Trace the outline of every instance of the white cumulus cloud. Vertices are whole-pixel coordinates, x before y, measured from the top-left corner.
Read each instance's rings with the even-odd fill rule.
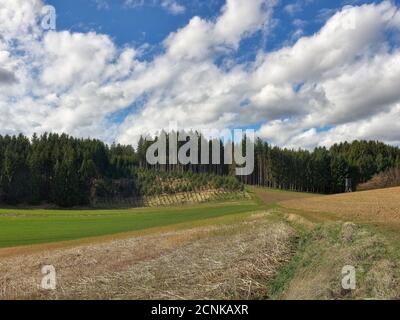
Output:
[[[190,128],[208,128],[241,127],[259,124],[258,134],[263,138],[282,146],[311,148],[318,145],[329,145],[340,140],[377,139],[400,145],[400,91],[398,85],[400,78],[400,55],[398,38],[392,36],[400,31],[400,9],[392,2],[347,6],[333,14],[319,31],[310,36],[298,35],[293,44],[271,51],[260,49],[254,61],[238,62],[233,58],[243,40],[261,31],[268,36],[276,2],[272,0],[227,0],[217,17],[208,19],[195,16],[183,27],[169,34],[162,43],[163,51],[150,60],[142,60],[138,48],[130,46],[118,47],[109,36],[93,32],[79,33],[68,31],[43,31],[40,27],[40,13],[44,3],[40,0],[1,0],[0,6],[0,133],[41,133],[46,131],[65,132],[75,135],[97,137],[109,142],[135,143],[139,135],[153,129],[166,128],[171,120]],[[176,1],[166,0],[159,4],[179,13],[183,10]]]

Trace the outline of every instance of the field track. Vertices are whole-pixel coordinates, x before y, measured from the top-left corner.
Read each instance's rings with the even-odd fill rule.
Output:
[[[279,202],[290,200],[294,200],[318,196],[319,195],[305,193],[295,192],[284,191],[280,190],[270,189],[258,187],[248,187],[264,204],[269,205],[273,205]]]

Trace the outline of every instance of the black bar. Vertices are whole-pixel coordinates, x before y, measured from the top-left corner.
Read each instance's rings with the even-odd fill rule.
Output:
[[[380,319],[388,312],[395,314],[400,307],[400,301],[0,301],[0,309],[4,315],[10,312],[14,317],[27,312],[31,316],[38,316],[42,319],[46,318],[57,319],[61,317],[72,319],[91,316],[97,314],[113,320],[118,318],[131,319],[270,319],[277,320],[287,316],[304,316],[310,318],[323,319],[327,317],[346,320],[350,316],[358,317],[366,315]]]

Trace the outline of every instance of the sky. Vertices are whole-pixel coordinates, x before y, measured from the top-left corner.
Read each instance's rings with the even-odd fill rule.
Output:
[[[169,127],[172,122],[187,129],[253,128],[263,140],[282,147],[311,149],[317,146],[329,146],[336,142],[364,139],[380,140],[395,145],[400,145],[400,1],[314,0],[193,0],[0,0],[0,134],[27,134],[50,132],[63,132],[80,137],[99,138],[108,143],[116,142],[135,145],[140,135]],[[55,8],[56,17],[54,30],[45,27],[49,17],[48,4]]]

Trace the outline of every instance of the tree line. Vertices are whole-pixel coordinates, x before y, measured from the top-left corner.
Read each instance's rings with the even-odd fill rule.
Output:
[[[354,185],[369,180],[373,175],[395,166],[400,166],[400,148],[373,141],[356,141],[349,143],[336,144],[329,148],[317,148],[313,151],[284,149],[269,144],[259,139],[255,140],[255,169],[252,175],[234,178],[234,164],[225,164],[221,156],[221,164],[199,165],[190,165],[170,164],[150,166],[146,160],[146,151],[151,142],[141,138],[137,147],[116,144],[108,145],[97,139],[78,139],[65,134],[56,134],[46,133],[40,136],[34,135],[31,139],[23,135],[13,136],[0,136],[0,201],[11,205],[22,203],[32,204],[51,203],[67,207],[79,205],[88,205],[93,192],[93,187],[97,185],[112,185],[111,181],[127,179],[131,182],[116,184],[120,187],[126,185],[139,195],[191,190],[197,186],[203,186],[211,181],[211,185],[234,190],[241,189],[241,184],[258,185],[290,190],[325,193],[343,192],[345,178],[351,178]],[[154,183],[154,177],[166,174],[186,182],[185,186],[158,185]],[[224,154],[224,144],[220,141],[221,148],[220,153]],[[114,192],[104,187],[103,192]],[[244,139],[242,143],[250,143]]]
[[[198,188],[203,188],[207,185],[211,188],[222,188],[228,190],[242,190],[242,184],[234,177],[222,174],[222,171],[215,170],[219,175],[215,174],[213,170],[205,171],[200,175],[185,167],[180,170],[168,171],[146,165],[145,156],[148,141],[144,150],[142,141],[136,150],[130,145],[113,144],[110,146],[99,140],[93,139],[78,139],[65,134],[58,134],[46,133],[40,136],[34,135],[31,139],[21,134],[17,136],[0,136],[0,202],[12,205],[19,204],[30,204],[53,203],[63,207],[82,206],[89,205],[92,197],[100,195],[105,198],[134,196],[155,195],[166,193],[193,191]],[[155,176],[167,180],[185,181],[183,184],[158,184]]]
[[[251,175],[236,177],[244,184],[255,185],[287,190],[328,194],[345,192],[345,179],[351,179],[353,191],[359,184],[368,181],[376,174],[380,173],[390,168],[400,167],[400,148],[377,141],[360,141],[346,142],[335,144],[329,148],[323,147],[318,147],[313,150],[289,149],[271,145],[259,138],[252,142],[244,137],[242,141],[242,150],[247,149],[243,146],[247,143],[254,143],[254,149],[255,169]],[[148,168],[155,168],[162,171],[170,171],[202,173],[206,172],[221,175],[233,175],[236,164],[228,164],[223,161],[218,165],[192,165],[170,164],[167,157],[167,164],[151,166],[146,163],[146,152],[149,142],[142,138],[139,142],[138,151],[138,157],[140,166]],[[220,145],[221,158],[222,160],[226,145],[219,141]],[[210,154],[212,142],[210,140],[209,145]]]
[[[334,144],[331,148],[318,147],[311,151],[305,150],[282,149],[257,139],[255,143],[255,169],[252,175],[241,178],[243,183],[296,191],[328,194],[333,193],[340,193],[345,191],[345,182],[348,177],[352,182],[352,189],[355,190],[358,184],[368,181],[376,174],[391,168],[400,166],[400,149],[377,141],[357,141]]]
[[[44,202],[57,204],[61,206],[88,205],[91,186],[93,179],[106,177],[117,178],[123,177],[136,165],[134,148],[127,146],[119,146],[113,145],[109,147],[99,140],[91,139],[77,139],[64,134],[49,134],[45,133],[39,137],[35,135],[30,139],[22,135],[14,136],[0,136],[0,199],[3,203],[14,204],[22,203],[37,204]]]

